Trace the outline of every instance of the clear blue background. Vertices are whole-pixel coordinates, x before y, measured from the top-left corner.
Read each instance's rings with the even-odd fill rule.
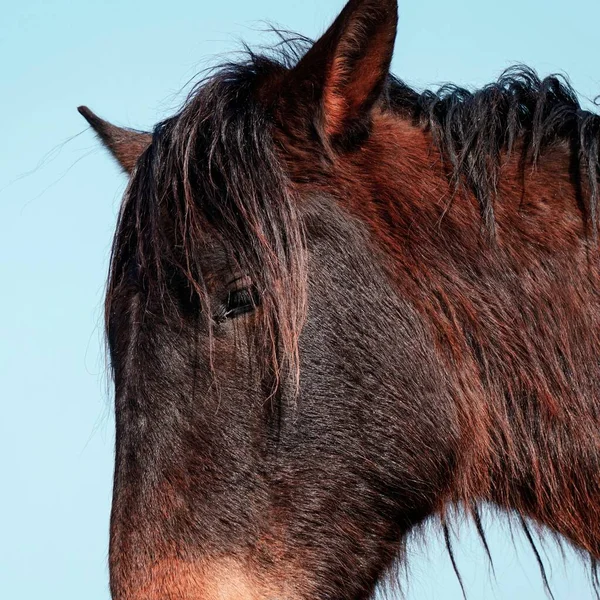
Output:
[[[103,288],[112,233],[125,179],[100,147],[74,108],[83,102],[117,123],[144,129],[171,113],[183,99],[182,89],[192,76],[246,40],[253,45],[269,40],[258,32],[264,18],[314,37],[319,34],[342,7],[342,0],[269,0],[205,2],[201,0],[72,2],[65,0],[28,0],[3,3],[0,20],[0,270],[2,284],[0,296],[0,447],[2,482],[0,489],[0,598],[31,600],[107,600],[107,534],[111,488],[113,437],[110,389],[105,370],[101,321]],[[581,94],[589,99],[600,93],[598,49],[599,0],[503,0],[421,1],[401,2],[399,31],[393,69],[401,77],[420,87],[449,81],[478,86],[495,78],[504,67],[519,60],[544,73],[566,71]],[[496,579],[492,578],[480,544],[470,527],[463,527],[457,554],[470,599],[536,599],[545,597],[533,555],[517,534],[514,547],[505,523],[488,519],[491,545],[496,562]],[[432,529],[423,542],[411,544],[409,599],[413,600],[462,597],[437,533]],[[556,547],[549,543],[546,558],[556,599],[584,600],[592,597],[585,569],[569,554],[564,564]]]

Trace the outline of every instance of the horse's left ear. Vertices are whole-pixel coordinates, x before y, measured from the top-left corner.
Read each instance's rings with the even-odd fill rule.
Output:
[[[85,106],[79,106],[78,111],[86,120],[94,130],[98,136],[125,172],[131,173],[138,159],[143,152],[150,144],[152,140],[151,134],[125,128],[118,127],[100,118]]]
[[[321,131],[331,139],[342,138],[365,130],[365,125],[369,123],[370,111],[382,95],[391,62],[397,26],[397,0],[350,0],[328,30],[311,48],[290,73],[291,80],[285,83],[288,90],[282,93],[295,96],[295,103],[317,101],[320,105],[317,117]]]

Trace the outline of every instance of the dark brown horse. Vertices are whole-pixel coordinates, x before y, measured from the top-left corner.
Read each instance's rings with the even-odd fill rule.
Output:
[[[582,110],[569,85],[553,76],[542,81],[527,68],[509,70],[499,81],[473,93],[453,87],[419,94],[389,74],[397,20],[396,0],[351,0],[321,39],[309,47],[300,42],[281,44],[271,58],[250,54],[246,63],[223,66],[201,84],[179,113],[146,134],[114,127],[84,108],[79,109],[130,176],[115,237],[106,304],[106,324],[116,392],[116,460],[110,546],[111,591],[115,600],[355,600],[368,598],[397,556],[409,531],[450,505],[463,506],[477,518],[477,503],[488,501],[555,530],[595,562],[600,556],[600,284],[598,237],[600,117]]]

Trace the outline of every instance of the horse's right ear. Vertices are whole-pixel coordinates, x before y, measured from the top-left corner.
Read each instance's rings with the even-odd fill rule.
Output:
[[[281,91],[282,108],[286,119],[303,118],[314,123],[321,136],[329,142],[341,141],[364,134],[368,129],[371,111],[381,98],[388,78],[397,27],[397,0],[350,0],[329,28],[288,74]]]
[[[126,173],[131,173],[139,157],[150,144],[152,139],[151,134],[130,129],[117,127],[95,115],[90,109],[85,106],[79,106],[78,111],[86,120]]]

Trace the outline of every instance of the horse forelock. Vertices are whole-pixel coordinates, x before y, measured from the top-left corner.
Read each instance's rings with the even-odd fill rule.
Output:
[[[166,303],[173,301],[168,282],[174,271],[180,274],[204,308],[208,309],[207,275],[198,259],[205,244],[217,242],[223,246],[230,259],[251,278],[260,294],[264,333],[277,374],[284,365],[298,375],[297,341],[305,309],[305,264],[304,232],[295,201],[286,184],[286,178],[273,148],[269,115],[257,100],[257,82],[267,74],[281,68],[282,64],[251,55],[247,63],[227,65],[196,87],[179,113],[155,126],[152,143],[139,161],[125,196],[113,248],[107,300],[107,322],[110,329],[110,299],[125,274],[124,257],[133,255],[144,288]]]

